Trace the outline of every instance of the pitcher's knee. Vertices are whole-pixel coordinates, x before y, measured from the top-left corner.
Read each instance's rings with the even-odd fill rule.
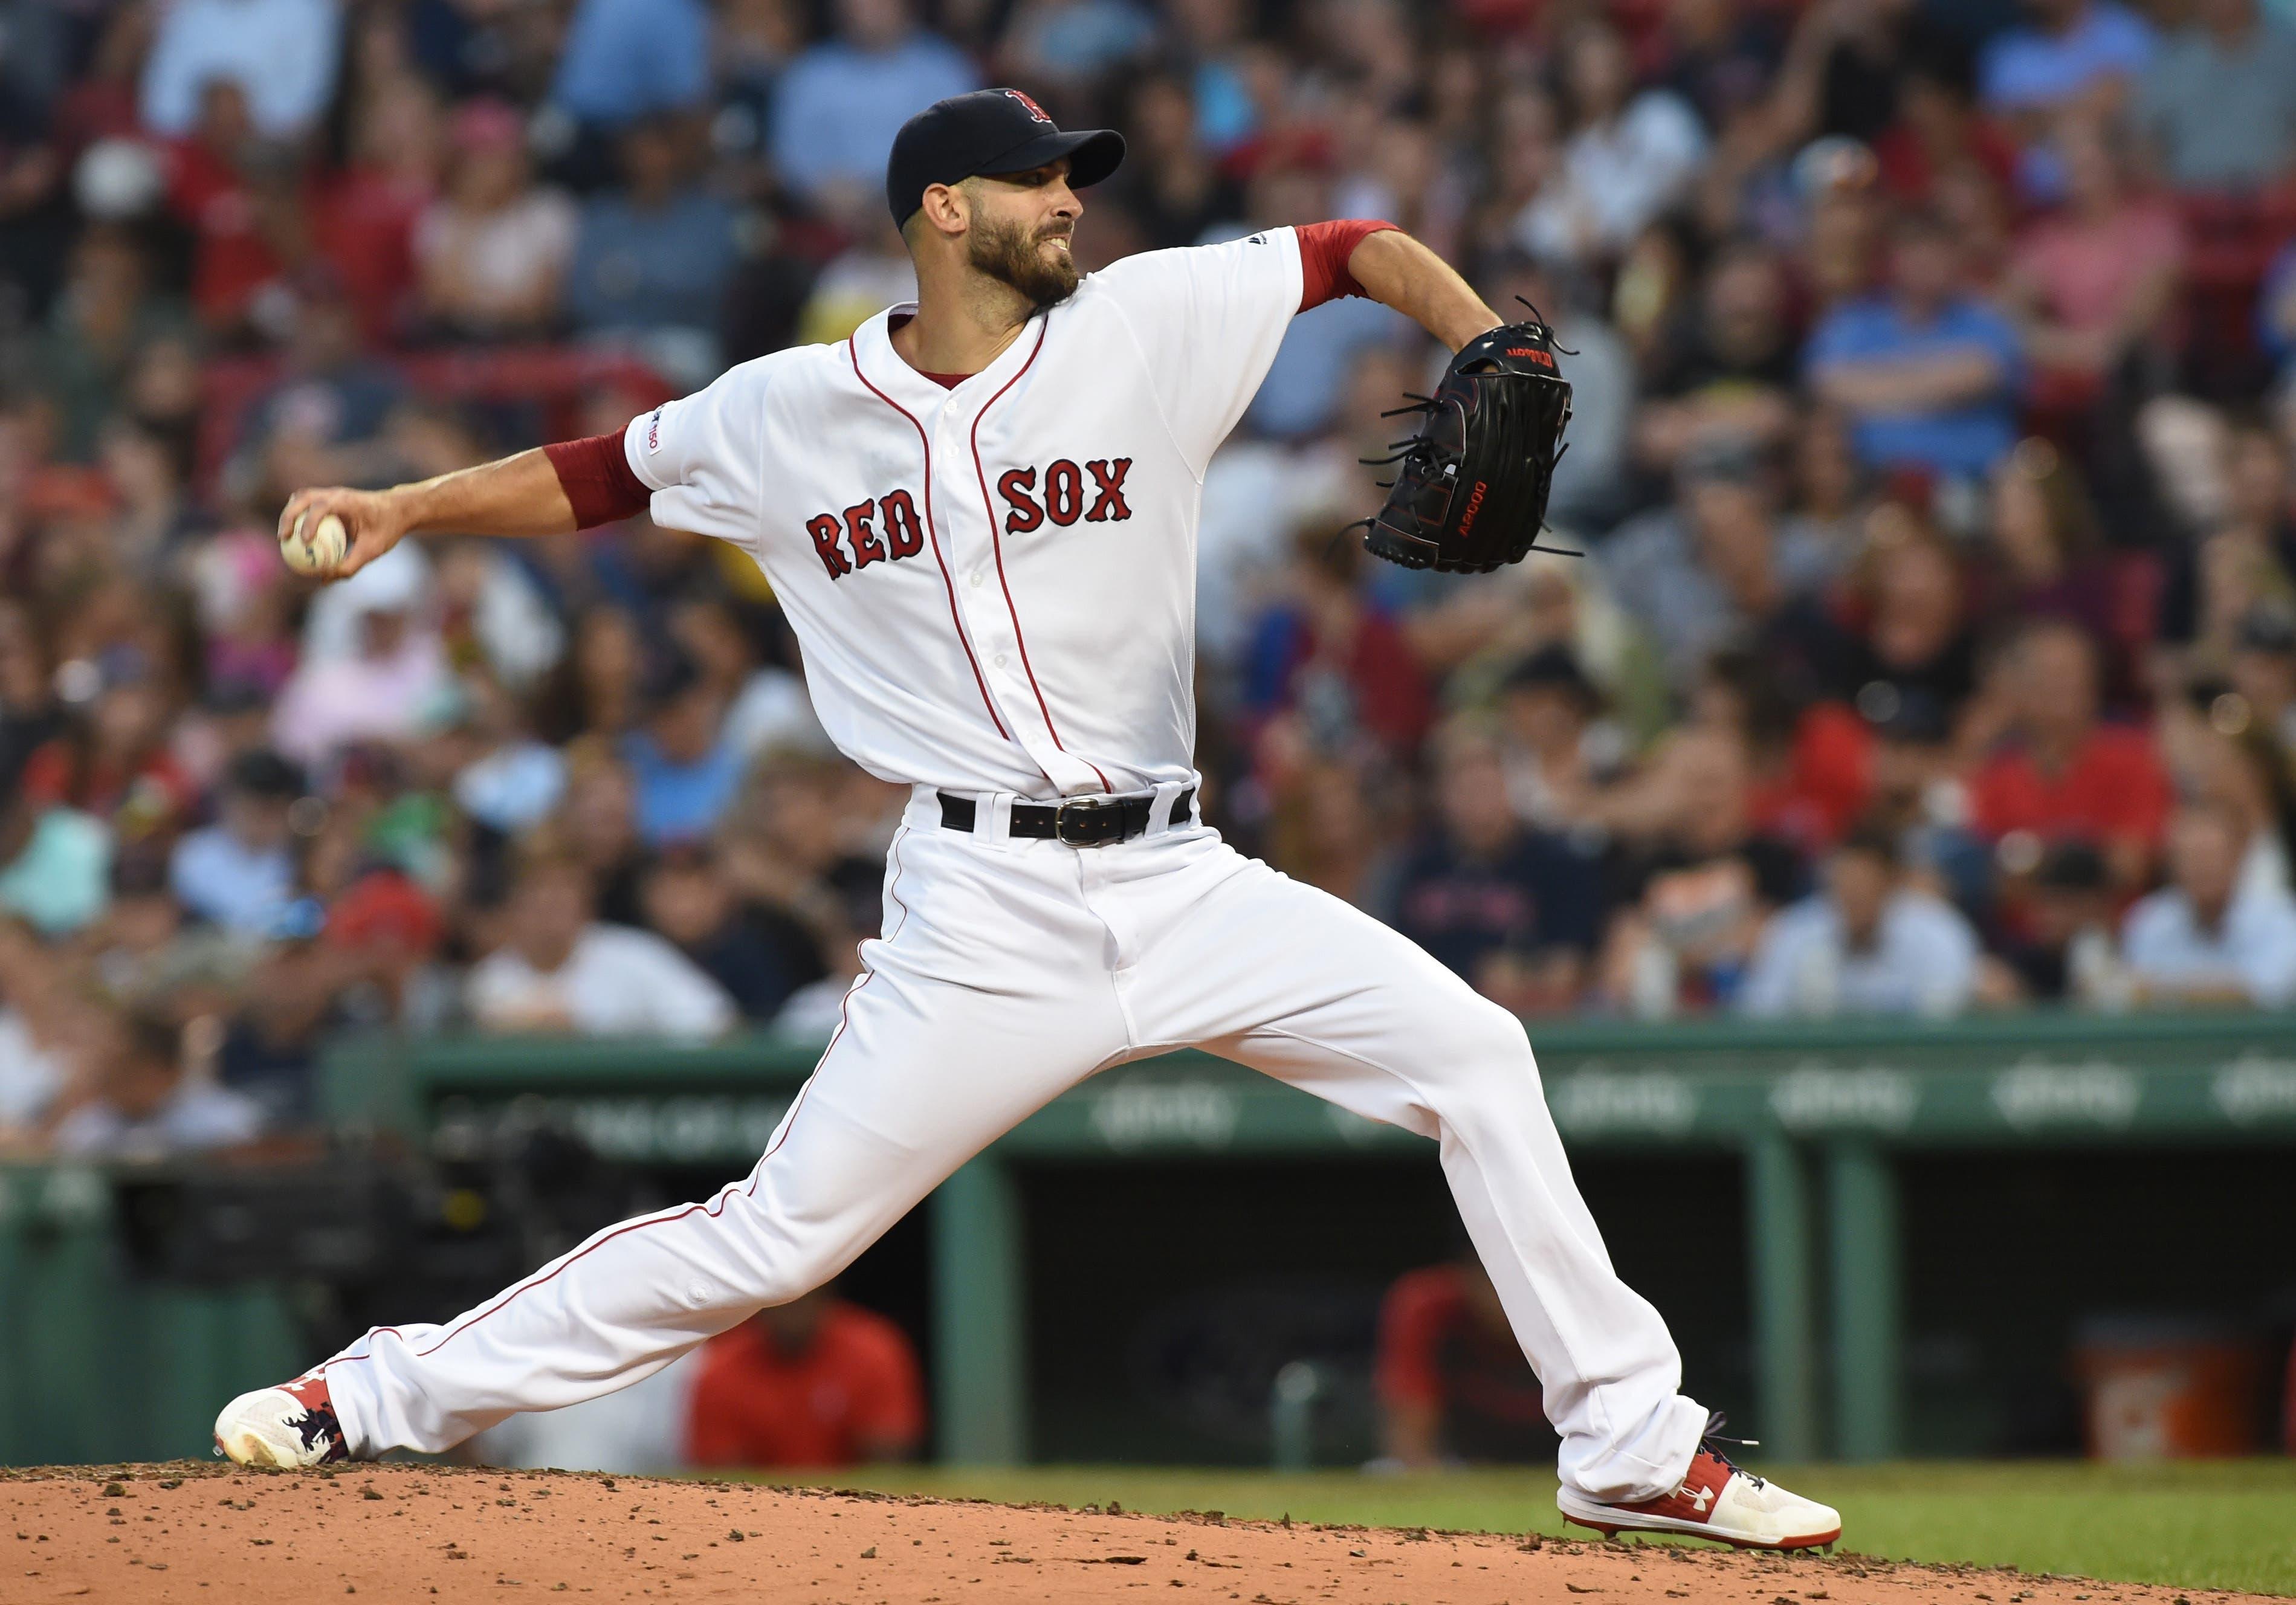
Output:
[[[859,1250],[857,1246],[818,1232],[793,1232],[786,1221],[761,1220],[747,1259],[750,1283],[743,1290],[758,1307],[788,1303],[827,1283],[847,1265]]]
[[[1450,1007],[1418,1037],[1415,1046],[1429,1081],[1460,1090],[1500,1094],[1510,1093],[1537,1095],[1538,1085],[1537,1069],[1522,1021],[1497,1004],[1476,995],[1456,1007]]]

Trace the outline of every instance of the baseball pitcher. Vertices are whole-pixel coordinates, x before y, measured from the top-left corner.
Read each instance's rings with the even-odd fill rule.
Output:
[[[1838,1537],[1837,1513],[1731,1466],[1704,1408],[1681,1395],[1679,1355],[1660,1314],[1617,1276],[1567,1165],[1521,1024],[1401,937],[1348,905],[1236,853],[1199,819],[1193,691],[1197,515],[1206,463],[1251,400],[1294,314],[1340,295],[1366,295],[1409,315],[1459,355],[1424,414],[1368,545],[1395,561],[1473,571],[1521,557],[1535,539],[1569,397],[1543,325],[1505,324],[1445,262],[1389,224],[1344,220],[1134,257],[1083,277],[1071,257],[1082,191],[1118,168],[1125,145],[1114,131],[1062,132],[1026,94],[997,88],[938,102],[903,127],[889,160],[888,199],[914,264],[919,299],[877,315],[847,340],[764,356],[602,438],[562,444],[386,492],[301,490],[282,515],[342,518],[349,575],[414,530],[546,536],[634,515],[737,545],[761,566],[799,638],[821,722],[853,761],[913,790],[886,866],[882,936],[866,943],[835,1035],[752,1172],[709,1199],[618,1224],[449,1322],[377,1328],[298,1380],[233,1400],[214,1428],[218,1447],[239,1463],[296,1467],[455,1445],[515,1412],[555,1409],[630,1384],[754,1313],[823,1284],[975,1152],[1102,1068],[1192,1045],[1241,1061],[1353,1111],[1436,1139],[1449,1186],[1561,1434],[1561,1509],[1591,1527],[1682,1531],[1758,1548],[1813,1547]]]

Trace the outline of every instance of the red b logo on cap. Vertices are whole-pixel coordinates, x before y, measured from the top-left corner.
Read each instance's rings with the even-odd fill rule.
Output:
[[[1025,93],[1015,89],[1004,89],[1003,93],[1021,104],[1037,122],[1053,126],[1053,120],[1049,116],[1033,98]]]

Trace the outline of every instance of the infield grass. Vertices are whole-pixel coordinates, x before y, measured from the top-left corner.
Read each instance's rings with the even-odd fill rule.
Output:
[[[2296,1459],[2255,1460],[2128,1466],[2057,1462],[1924,1462],[1858,1467],[1753,1468],[1842,1511],[1845,1550],[1895,1560],[2003,1565],[2105,1579],[2296,1595]],[[1336,1470],[1289,1475],[1242,1470],[1048,1465],[1027,1469],[872,1468],[820,1479],[824,1486],[1073,1506],[1117,1501],[1128,1510],[1159,1513],[1217,1510],[1234,1517],[1343,1524],[1562,1535],[1551,1476],[1482,1469],[1390,1477]]]

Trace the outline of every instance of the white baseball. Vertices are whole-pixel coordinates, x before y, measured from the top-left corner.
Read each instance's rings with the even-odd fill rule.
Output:
[[[301,574],[322,577],[332,574],[347,553],[348,544],[348,531],[340,517],[332,512],[320,516],[314,523],[307,508],[280,542],[283,557],[290,568]]]

